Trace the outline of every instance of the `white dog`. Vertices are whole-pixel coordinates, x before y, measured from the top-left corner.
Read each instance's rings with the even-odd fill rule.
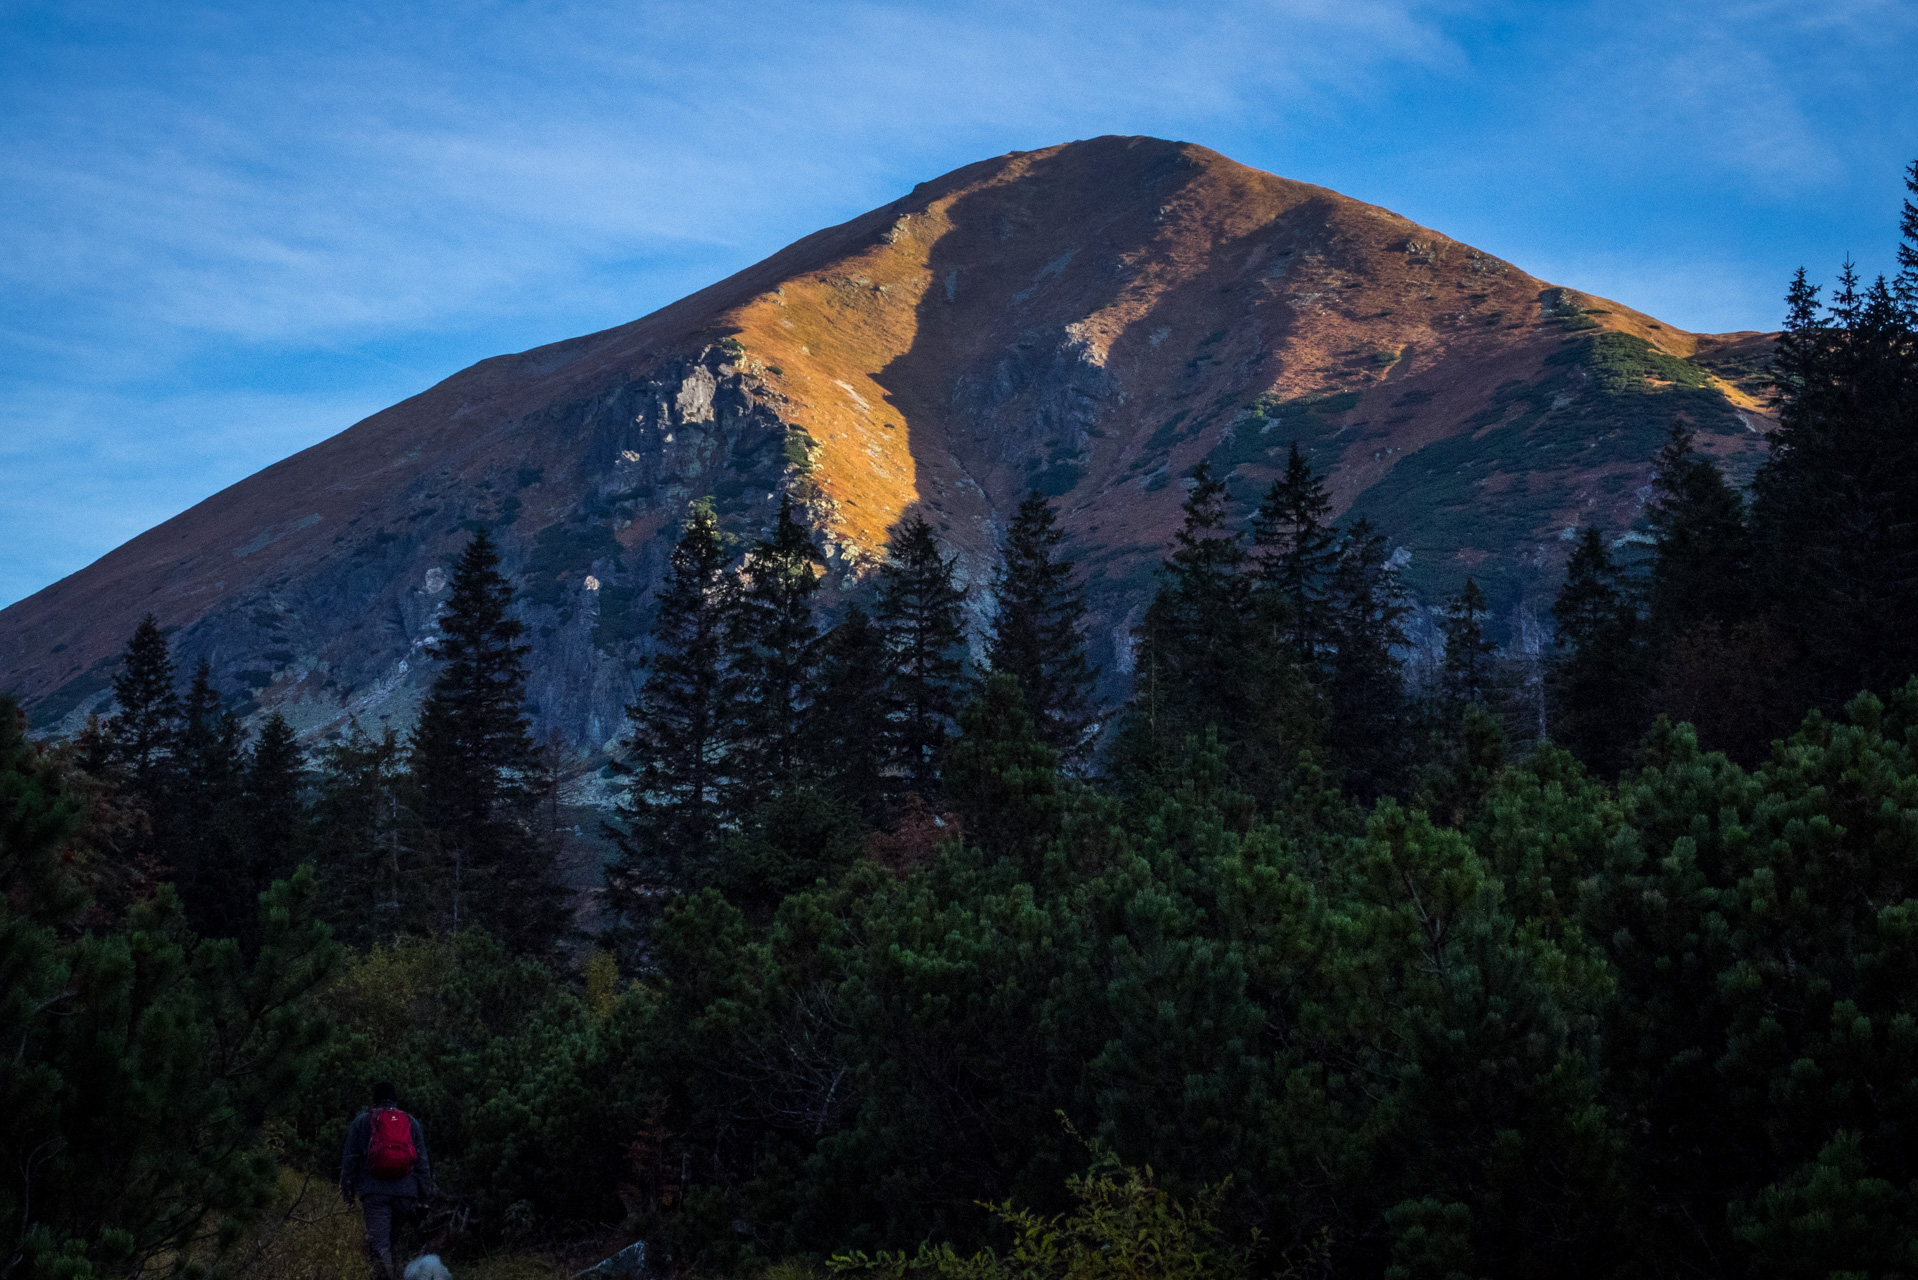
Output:
[[[403,1280],[451,1280],[451,1274],[437,1255],[428,1254],[414,1259],[404,1269]]]

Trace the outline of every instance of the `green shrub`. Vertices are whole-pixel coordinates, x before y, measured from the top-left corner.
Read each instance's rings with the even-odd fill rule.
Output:
[[[827,1265],[836,1277],[872,1276],[882,1280],[1187,1280],[1237,1280],[1249,1271],[1249,1250],[1233,1247],[1218,1224],[1227,1184],[1206,1188],[1184,1203],[1155,1184],[1153,1170],[1127,1167],[1108,1154],[1100,1157],[1086,1174],[1069,1177],[1066,1185],[1077,1206],[1073,1212],[1048,1218],[1007,1201],[989,1207],[995,1219],[1012,1234],[1013,1243],[1004,1256],[990,1248],[962,1257],[948,1244],[922,1244],[918,1253],[836,1254]]]
[[[811,473],[815,466],[814,458],[820,446],[804,428],[795,426],[787,430],[783,450],[783,457],[787,463],[803,473]]]

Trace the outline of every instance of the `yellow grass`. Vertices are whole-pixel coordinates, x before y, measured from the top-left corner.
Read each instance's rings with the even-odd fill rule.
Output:
[[[278,1202],[261,1227],[233,1253],[237,1273],[252,1280],[367,1280],[373,1273],[362,1242],[359,1209],[345,1205],[332,1185],[285,1170],[281,1171]],[[534,1254],[510,1254],[448,1264],[456,1280],[562,1280],[571,1273]]]

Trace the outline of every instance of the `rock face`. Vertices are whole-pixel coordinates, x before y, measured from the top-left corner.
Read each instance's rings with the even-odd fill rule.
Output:
[[[155,612],[187,665],[207,657],[223,686],[319,735],[358,719],[406,724],[432,671],[428,652],[451,565],[473,528],[494,530],[532,639],[537,729],[590,754],[614,738],[635,690],[656,587],[688,502],[710,496],[727,530],[746,540],[766,527],[783,493],[798,501],[829,555],[828,607],[865,588],[889,530],[906,514],[924,514],[959,553],[981,618],[1001,524],[1031,487],[1056,497],[1095,610],[1094,657],[1122,682],[1127,628],[1150,592],[1153,566],[1178,522],[1184,472],[1208,459],[1249,510],[1295,440],[1325,474],[1339,509],[1368,515],[1388,534],[1413,592],[1434,603],[1474,575],[1518,636],[1549,600],[1573,531],[1588,520],[1630,540],[1654,454],[1674,414],[1740,479],[1758,464],[1770,423],[1758,398],[1770,336],[1687,334],[1619,305],[1560,288],[1380,208],[1251,169],[1191,144],[1115,136],[970,165],[632,324],[482,363],[212,497],[0,615],[0,687],[20,692],[40,728],[65,729],[102,702],[119,650],[143,613]]]

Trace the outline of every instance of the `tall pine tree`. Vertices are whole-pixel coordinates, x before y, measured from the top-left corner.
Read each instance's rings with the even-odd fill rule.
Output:
[[[173,840],[178,797],[176,788],[180,701],[175,685],[176,671],[167,642],[152,613],[143,617],[123,652],[121,670],[113,679],[114,712],[100,722],[90,721],[82,736],[82,766],[115,790],[130,811],[123,842],[125,860],[143,880],[173,879],[190,872]]]
[[[1135,635],[1135,690],[1127,736],[1144,749],[1127,751],[1135,763],[1155,770],[1182,752],[1186,736],[1203,733],[1207,727],[1236,728],[1250,651],[1251,581],[1244,572],[1246,556],[1241,533],[1228,527],[1228,492],[1203,461],[1193,471],[1182,522],[1170,554],[1160,566],[1158,588]]]
[[[723,538],[709,501],[697,501],[690,507],[658,600],[652,635],[654,648],[638,700],[627,709],[632,731],[622,762],[631,775],[618,838],[620,856],[608,875],[608,893],[623,928],[631,930],[652,914],[650,904],[711,860],[724,827],[726,795],[735,761],[728,758],[728,723],[737,690],[726,663],[727,629],[736,585]]]
[[[1646,728],[1646,676],[1640,621],[1631,584],[1612,558],[1597,527],[1586,526],[1568,562],[1566,580],[1551,610],[1557,625],[1554,652],[1546,680],[1551,699],[1551,733],[1554,741],[1570,750],[1593,771],[1611,778],[1629,763],[1631,749]]]
[[[1324,492],[1322,479],[1314,474],[1294,441],[1290,448],[1285,474],[1273,483],[1254,518],[1254,541],[1263,596],[1297,663],[1313,664],[1327,640],[1330,580],[1338,561],[1336,529],[1329,523],[1331,502]]]
[[[246,761],[244,783],[254,874],[262,889],[271,881],[288,877],[294,870],[306,826],[307,810],[304,792],[305,758],[293,728],[277,710],[268,716]]]
[[[1406,711],[1401,664],[1395,652],[1407,644],[1402,625],[1408,611],[1402,586],[1390,565],[1384,537],[1363,516],[1344,534],[1329,589],[1327,624],[1332,647],[1325,674],[1330,716],[1329,743],[1345,773],[1348,789],[1367,801],[1396,787],[1406,762]]]
[[[406,751],[395,730],[388,727],[376,738],[354,720],[345,736],[320,751],[313,817],[314,853],[320,876],[324,917],[343,941],[362,948],[410,933],[432,933],[440,924],[434,913],[439,869],[431,859],[422,824],[417,782],[406,766]]]
[[[535,952],[548,948],[564,926],[564,911],[549,852],[533,837],[530,820],[533,802],[534,748],[524,710],[527,675],[522,623],[508,616],[513,590],[498,569],[499,553],[483,529],[475,534],[455,566],[435,654],[442,664],[423,709],[410,747],[430,833],[438,841],[446,871],[445,925],[455,930],[470,924],[481,924],[519,950]]]
[[[110,761],[122,770],[131,793],[151,809],[158,807],[171,776],[178,731],[179,702],[174,665],[167,644],[154,616],[148,613],[138,625],[123,655],[121,672],[113,680],[115,712],[104,724]]]
[[[812,761],[809,771],[845,802],[855,805],[868,822],[877,823],[886,816],[891,792],[887,748],[891,725],[887,702],[889,658],[885,635],[860,606],[853,603],[842,620],[823,637],[816,691],[808,712],[806,738]]]
[[[1748,590],[1748,545],[1743,498],[1711,461],[1696,452],[1693,434],[1678,420],[1673,421],[1668,439],[1655,460],[1652,501],[1646,506],[1655,541],[1647,623],[1652,643],[1663,645],[1704,624],[1728,630],[1745,615]]]
[[[944,749],[965,694],[965,631],[963,611],[966,591],[955,582],[956,557],[945,557],[931,527],[921,516],[911,516],[896,529],[888,545],[886,563],[881,567],[876,620],[886,642],[890,717],[889,752],[891,768],[905,789],[927,797],[935,793]]]
[[[1896,292],[1882,278],[1865,287],[1847,262],[1828,308],[1800,270],[1788,296],[1787,322],[1772,362],[1780,425],[1753,485],[1752,524],[1760,601],[1796,639],[1796,658],[1810,677],[1815,701],[1833,710],[1861,687],[1888,689],[1918,668],[1918,319],[1905,293],[1911,286],[1903,274]],[[1904,257],[1918,259],[1918,222],[1907,216]]]
[[[1788,731],[1803,714],[1811,693],[1777,610],[1762,607],[1755,590],[1752,544],[1743,497],[1694,446],[1691,433],[1675,420],[1667,443],[1657,456],[1647,517],[1654,535],[1644,632],[1651,713],[1694,724],[1706,742],[1749,764],[1762,759],[1772,738]]]
[[[1087,660],[1083,637],[1086,609],[1082,590],[1075,581],[1073,561],[1054,557],[1063,537],[1051,504],[1036,489],[1022,502],[1005,538],[1003,567],[995,583],[997,610],[987,637],[986,654],[989,672],[1011,676],[1017,683],[1039,739],[1070,764],[1082,764],[1097,715],[1092,692],[1098,671]]]
[[[1158,589],[1135,633],[1133,696],[1113,748],[1114,768],[1140,782],[1167,778],[1185,757],[1189,737],[1203,740],[1214,731],[1242,786],[1269,798],[1300,751],[1317,740],[1309,691],[1297,666],[1261,614],[1241,530],[1231,529],[1227,487],[1202,463],[1193,469],[1183,524],[1160,568]]]
[[[727,621],[726,659],[736,679],[727,735],[733,743],[729,808],[739,815],[763,803],[802,775],[807,754],[807,716],[821,654],[814,605],[823,558],[805,529],[794,519],[790,499],[782,502],[772,534],[754,545],[745,559],[734,607]]]
[[[164,859],[171,863],[189,923],[201,936],[242,937],[257,932],[257,895],[269,883],[252,872],[243,800],[244,732],[236,716],[224,710],[212,683],[209,663],[200,661],[183,702],[175,748],[173,778],[165,805],[155,820],[167,843]]]
[[[1459,594],[1448,601],[1439,616],[1439,627],[1444,640],[1444,649],[1441,688],[1454,711],[1466,705],[1482,705],[1491,699],[1496,669],[1497,646],[1486,637],[1484,628],[1487,612],[1486,598],[1474,580],[1468,578]]]

